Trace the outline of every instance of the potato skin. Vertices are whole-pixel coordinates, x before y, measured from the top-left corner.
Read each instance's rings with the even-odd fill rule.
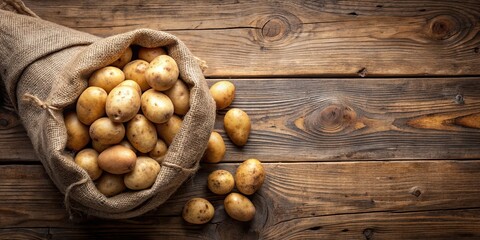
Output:
[[[91,126],[90,125],[89,134],[93,141],[96,141],[103,145],[116,144],[120,142],[124,139],[125,133],[125,128],[122,123],[118,123],[111,121],[111,119],[107,117],[103,117],[93,122]]]
[[[203,160],[203,162],[210,163],[217,163],[221,161],[224,157],[226,150],[225,144],[223,139],[221,135],[217,132],[215,132],[215,131],[211,133],[205,153]]]
[[[216,104],[216,107],[218,110],[227,108],[233,102],[235,95],[235,87],[232,82],[226,81],[219,81],[210,87],[210,92]]]
[[[84,148],[90,141],[89,131],[89,127],[80,122],[75,112],[70,112],[65,114],[64,121],[66,127],[67,135],[67,140],[66,147],[71,150],[78,151]]]
[[[190,223],[195,224],[204,224],[208,222],[213,218],[215,210],[212,204],[207,200],[203,198],[192,198],[185,204],[182,212],[182,216],[184,220]]]
[[[249,137],[251,126],[251,122],[249,116],[245,112],[240,109],[236,108],[231,108],[226,114],[224,118],[224,127],[226,132],[228,136],[235,145],[240,146],[244,146],[247,142]]]
[[[82,123],[86,125],[90,125],[96,120],[100,118],[105,115],[105,108],[107,96],[107,92],[103,89],[99,87],[87,87],[82,93],[77,100],[76,107],[77,117]]]
[[[156,129],[159,137],[160,137],[164,140],[167,145],[171,145],[176,134],[180,131],[183,120],[179,117],[175,115],[173,115],[166,123],[160,124],[156,124]]]
[[[251,220],[254,218],[256,211],[255,207],[251,201],[246,197],[238,193],[231,193],[224,199],[224,203],[225,209],[228,215],[234,219],[239,221],[246,222]]]
[[[126,135],[129,141],[139,152],[146,153],[150,152],[155,146],[157,142],[157,134],[156,129],[154,124],[148,120],[145,116],[141,114],[137,114],[133,119],[128,122],[126,129]]]
[[[188,111],[190,107],[190,92],[187,86],[182,80],[178,79],[172,87],[164,92],[170,99],[172,101],[174,108],[174,113],[178,115],[185,115]]]
[[[108,93],[115,87],[123,81],[125,80],[125,76],[122,70],[116,67],[110,66],[106,66],[108,67],[105,67],[95,71],[90,77],[88,81],[89,86],[94,86],[99,87],[103,89]]]
[[[167,54],[166,50],[161,47],[154,48],[150,48],[142,47],[138,50],[138,58],[143,60],[147,62],[150,62],[155,58],[161,55],[167,55]]]
[[[123,180],[123,175],[119,175],[111,174],[105,171],[97,181],[96,186],[100,193],[104,194],[107,197],[109,197],[117,195],[122,192],[126,189],[126,187]]]
[[[138,112],[140,108],[140,96],[136,89],[131,87],[125,86],[117,86],[109,93],[106,102],[106,111],[107,115],[112,121],[117,122],[126,122],[132,119]]]
[[[133,51],[132,51],[131,47],[128,47],[118,59],[114,62],[111,65],[121,69],[122,68],[129,62],[131,61],[133,55]]]
[[[127,140],[129,139],[125,140],[124,140],[119,143],[119,145],[125,146],[126,147],[133,151],[136,155],[138,150]]]
[[[208,188],[214,193],[218,195],[224,195],[230,193],[233,189],[235,185],[235,183],[233,175],[229,172],[225,170],[216,170],[209,174],[208,179]]]
[[[138,93],[140,97],[142,93],[141,87],[138,84],[138,83],[132,80],[126,80],[122,82],[118,85],[116,86],[118,87],[122,86],[126,86],[134,88]]]
[[[172,116],[174,112],[174,107],[172,102],[169,97],[164,94],[153,89],[149,89],[141,95],[141,108],[143,113],[147,119],[154,123],[164,123],[168,121]]]
[[[152,186],[156,180],[157,176],[160,171],[161,167],[159,163],[153,159],[149,157],[143,156],[138,156],[135,166],[131,172],[127,173],[124,177],[124,182],[127,188],[134,190],[139,190],[148,188]]]
[[[98,164],[101,169],[107,172],[114,174],[122,174],[130,172],[133,170],[136,164],[137,156],[133,151],[128,148],[121,145],[116,145],[106,149],[98,155]]]
[[[103,152],[106,149],[112,146],[114,144],[103,144],[97,141],[93,140],[92,141],[92,148],[98,152],[99,153]]]
[[[265,171],[260,161],[256,159],[248,159],[239,165],[236,171],[235,176],[235,181],[237,189],[242,193],[246,195],[251,195],[257,191],[262,185],[265,179]]]
[[[151,88],[147,81],[146,80],[145,76],[145,72],[149,65],[149,62],[142,60],[135,60],[130,62],[124,66],[123,71],[125,75],[125,79],[129,79],[135,81],[140,87],[142,92],[147,90]]]
[[[157,142],[155,146],[148,154],[149,156],[158,162],[161,163],[165,157],[166,154],[168,150],[168,147],[166,143],[161,139],[157,139]]]
[[[98,159],[99,153],[95,150],[90,148],[86,148],[77,153],[75,157],[75,163],[85,170],[93,181],[99,178],[103,172],[98,165]]]
[[[146,80],[150,86],[154,89],[158,91],[164,91],[172,87],[178,79],[179,74],[179,70],[177,65],[174,59],[167,55],[160,55],[151,61],[149,66],[145,72]]]

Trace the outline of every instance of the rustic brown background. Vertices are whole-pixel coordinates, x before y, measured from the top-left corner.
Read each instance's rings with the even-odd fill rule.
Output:
[[[216,127],[227,142],[227,154],[223,163],[214,165],[203,165],[197,176],[178,191],[171,200],[157,210],[139,218],[119,221],[92,219],[79,223],[69,221],[63,205],[63,197],[50,181],[33,152],[30,142],[17,118],[4,107],[0,111],[0,239],[50,239],[103,238],[126,239],[190,238],[229,239],[235,238],[302,239],[480,239],[480,4],[477,0],[463,1],[367,1],[342,0],[308,1],[223,1],[203,0],[183,2],[177,1],[91,1],[27,0],[25,4],[44,19],[103,37],[143,27],[167,31],[180,37],[197,56],[207,61],[209,68],[205,73],[210,85],[219,80],[230,79],[237,87],[237,96],[232,106],[246,110],[253,120],[252,133],[248,144],[242,149],[232,146],[221,126],[225,111],[218,111]],[[223,197],[212,195],[206,187],[206,175],[215,169],[235,170],[238,163],[250,157],[258,158],[265,163],[268,178],[262,189],[251,198],[258,209],[253,222],[239,223],[227,217],[222,206]],[[180,216],[182,206],[190,197],[204,196],[218,209],[212,222],[202,226],[189,225]]]

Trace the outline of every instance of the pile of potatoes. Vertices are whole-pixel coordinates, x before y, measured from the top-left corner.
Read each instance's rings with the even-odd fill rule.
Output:
[[[179,69],[174,59],[169,56],[163,48],[145,48],[136,46],[134,52],[130,46],[120,58],[109,66],[99,69],[92,74],[88,81],[88,86],[78,98],[74,110],[64,113],[64,119],[68,136],[66,147],[75,152],[75,162],[86,171],[100,192],[109,197],[119,194],[127,189],[134,190],[139,190],[151,187],[161,169],[161,163],[167,151],[182,123],[182,116],[188,112],[190,105],[190,90],[186,83],[179,78]]]

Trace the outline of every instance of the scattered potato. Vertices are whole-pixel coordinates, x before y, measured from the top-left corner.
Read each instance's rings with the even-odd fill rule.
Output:
[[[242,193],[246,195],[250,195],[256,192],[262,185],[264,181],[265,177],[265,171],[260,161],[256,159],[248,159],[239,165],[236,171],[235,177],[235,181],[237,189]]]
[[[245,112],[240,109],[236,108],[231,108],[226,114],[224,118],[224,127],[227,134],[234,144],[238,146],[244,146],[247,142],[249,137],[251,126],[250,118]]]
[[[133,170],[136,164],[137,157],[133,151],[128,148],[121,145],[116,145],[106,149],[98,155],[98,164],[101,169],[110,173],[115,174],[122,174],[130,172]]]
[[[77,164],[86,171],[92,180],[94,180],[98,179],[101,175],[103,171],[100,168],[98,164],[98,159],[99,153],[95,150],[90,148],[86,148],[77,153],[74,160],[76,164]]]
[[[70,112],[65,115],[64,120],[66,128],[67,134],[67,140],[66,147],[74,151],[78,151],[84,148],[90,141],[89,130],[87,126],[80,122],[75,112]]]
[[[156,129],[159,137],[161,137],[169,146],[172,143],[174,138],[179,131],[180,131],[182,123],[182,119],[179,117],[175,115],[173,115],[166,123],[160,124],[156,124]]]
[[[151,61],[149,66],[145,72],[146,80],[150,86],[154,89],[158,91],[162,91],[166,90],[170,88],[174,85],[178,78],[179,74],[179,70],[177,65],[174,59],[167,55],[160,55]]]
[[[167,55],[167,54],[166,50],[161,47],[153,48],[149,48],[141,47],[138,51],[138,58],[144,60],[148,62],[150,62],[155,58],[161,55]]]
[[[131,172],[127,173],[124,177],[124,182],[127,188],[134,190],[140,190],[148,188],[152,186],[156,180],[157,176],[160,171],[160,164],[152,158],[144,156],[138,156],[135,166]]]
[[[251,201],[246,197],[238,193],[230,193],[224,200],[224,206],[226,211],[229,216],[236,220],[246,222],[251,220],[254,218],[256,211],[255,207]]]
[[[224,141],[222,137],[219,133],[215,131],[211,133],[205,153],[205,155],[203,159],[204,162],[211,163],[216,163],[220,162],[223,158],[225,154],[226,150],[226,147]]]
[[[103,89],[107,92],[107,94],[115,87],[123,81],[125,80],[125,76],[121,69],[111,66],[107,66],[96,71],[91,75],[88,81],[89,86],[94,86],[99,87]]]
[[[209,174],[208,179],[208,188],[214,193],[220,195],[224,195],[229,193],[233,190],[235,183],[234,178],[231,173],[225,170],[216,170]]]
[[[157,142],[154,148],[150,151],[148,155],[155,160],[160,163],[163,161],[168,150],[168,147],[165,142],[161,139],[157,139]]]
[[[136,89],[131,87],[125,86],[117,86],[109,93],[106,102],[106,112],[110,119],[115,122],[126,122],[132,119],[138,112],[140,108],[140,96]]]
[[[147,90],[151,88],[147,81],[146,80],[145,76],[145,72],[149,65],[149,62],[142,60],[135,60],[128,63],[128,64],[124,66],[123,71],[125,75],[125,79],[130,79],[136,82],[140,87],[142,92]]]
[[[190,223],[195,224],[204,224],[208,222],[213,218],[214,214],[214,208],[212,204],[207,200],[203,198],[192,198],[185,204],[182,213],[184,220]]]
[[[104,172],[98,180],[96,184],[96,186],[100,193],[104,194],[107,197],[111,197],[117,195],[122,192],[125,191],[126,187],[123,180],[123,175],[118,175],[107,173],[109,172]]]
[[[141,88],[138,84],[138,83],[132,80],[126,80],[122,82],[118,85],[116,86],[118,87],[122,86],[126,86],[134,88],[136,90],[137,90],[139,96],[141,96],[142,92]]]
[[[185,115],[188,111],[190,107],[190,94],[189,90],[187,86],[183,81],[179,79],[175,83],[172,87],[164,92],[170,99],[172,101],[174,108],[174,113],[178,115]]]
[[[137,114],[133,119],[128,122],[126,129],[126,135],[129,141],[138,151],[143,153],[147,153],[154,149],[154,148],[157,143],[157,134],[156,129],[154,124],[148,120],[145,116],[141,114]]]
[[[233,102],[235,95],[235,87],[232,82],[226,81],[219,81],[210,87],[210,92],[216,104],[217,109],[224,109],[228,107]]]
[[[89,131],[90,136],[93,140],[105,145],[112,144],[116,144],[120,142],[124,139],[125,133],[125,128],[123,124],[114,122],[108,117],[102,117],[91,124]]]
[[[131,47],[128,47],[119,58],[114,62],[111,65],[121,69],[122,68],[129,62],[131,61],[133,55],[133,51],[132,51]]]
[[[164,123],[168,121],[172,116],[174,112],[174,107],[172,102],[169,97],[164,94],[153,89],[150,89],[143,93],[141,97],[141,108],[143,113],[147,119],[154,123]]]
[[[107,96],[107,92],[103,89],[99,87],[87,87],[82,93],[79,97],[76,104],[76,110],[78,119],[84,124],[89,125],[93,123],[96,120],[105,115],[105,108]]]

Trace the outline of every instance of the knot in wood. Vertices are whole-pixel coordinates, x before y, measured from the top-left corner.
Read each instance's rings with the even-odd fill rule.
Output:
[[[434,18],[430,20],[429,29],[429,34],[433,39],[438,40],[444,40],[448,39],[459,32],[460,28],[458,21],[453,17],[451,16],[446,15],[442,15]]]
[[[338,105],[331,105],[319,110],[315,111],[304,120],[308,128],[314,128],[326,133],[335,133],[340,132],[349,126],[356,118],[356,114],[350,107]]]
[[[262,33],[264,39],[270,41],[275,41],[280,39],[286,35],[290,29],[288,28],[290,28],[286,19],[282,19],[281,17],[277,17],[270,19],[263,25],[261,33]]]
[[[255,23],[256,27],[254,31],[250,32],[255,42],[261,45],[262,50],[268,49],[269,46],[276,46],[284,44],[290,44],[302,29],[302,23],[300,19],[293,14],[289,12],[285,11],[280,11],[273,15],[268,15],[258,19]]]

